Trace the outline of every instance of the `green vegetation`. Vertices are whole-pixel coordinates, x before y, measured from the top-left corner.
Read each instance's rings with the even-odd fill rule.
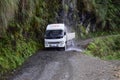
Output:
[[[120,60],[120,50],[119,52],[120,46],[120,40],[119,42],[120,36],[120,17],[119,11],[120,13],[120,1],[118,0],[87,0],[78,0],[78,5],[77,7],[79,11],[79,14],[82,14],[83,16],[89,16],[85,18],[83,22],[81,26],[81,24],[79,24],[77,29],[81,29],[77,31],[78,33],[78,38],[82,39],[93,38],[94,38],[94,41],[88,45],[88,46],[85,52],[86,54],[102,58],[103,59],[107,59],[111,60],[116,59]],[[101,37],[97,39],[96,38],[96,37]],[[116,35],[118,36],[113,36]]]
[[[4,78],[2,78],[4,74],[17,68],[22,65],[25,60],[36,52],[40,49],[43,49],[43,40],[45,28],[48,23],[52,23],[55,22],[55,16],[57,11],[59,7],[59,1],[55,1],[57,0],[50,2],[52,1],[38,0],[1,0],[0,3],[0,80],[2,79],[4,80]]]
[[[40,48],[42,48],[42,46],[36,42],[30,39],[30,40],[19,39],[15,41],[17,42],[15,44],[14,40],[11,40],[7,38],[4,39],[2,39],[2,43],[0,43],[1,48],[0,59],[0,72],[2,73],[6,72],[10,70],[12,70],[16,68],[22,64],[25,60],[26,59],[34,53],[36,52],[34,51],[36,51]]]
[[[111,36],[103,38],[95,39],[95,41],[89,45],[86,52],[95,56],[98,56],[104,59],[120,59],[119,44],[120,35],[119,37],[120,25],[119,26],[120,21],[120,7],[119,0],[77,0],[77,3],[75,11],[71,10],[69,9],[71,9],[69,5],[64,5],[66,6],[62,7],[62,0],[52,0],[54,1],[46,0],[0,0],[0,79],[2,74],[6,73],[9,71],[13,70],[21,65],[26,59],[37,51],[43,48],[43,42],[44,32],[47,24],[54,23],[58,22],[57,21],[57,17],[62,17],[66,15],[64,15],[58,16],[63,13],[61,12],[62,8],[64,8],[63,10],[74,13],[75,20],[72,21],[78,26],[74,26],[75,29],[78,35],[77,37],[81,39],[81,38],[85,39],[86,38],[92,38],[100,36],[116,35],[118,36]],[[82,25],[81,23],[77,24],[77,22],[80,22],[80,19],[82,15],[86,19],[82,19]],[[73,0],[69,0],[70,2],[74,2]]]
[[[119,26],[120,28],[119,22],[120,24],[120,17],[119,19],[120,15],[119,13],[120,11],[120,1],[118,0],[87,0],[89,1],[83,0],[78,0],[77,7],[79,11],[79,14],[83,16],[80,17],[84,16],[84,17],[82,21],[83,22],[81,26],[79,24],[78,27],[83,27],[81,31],[81,32],[85,33],[85,32],[89,34],[89,32],[95,32],[93,33],[99,32],[103,33],[104,32],[108,32],[108,33],[112,32],[112,33],[120,30]]]
[[[97,38],[95,38],[94,41],[89,44],[85,52],[86,54],[91,55],[102,58],[102,59],[113,60],[120,60],[120,35],[114,35],[110,36],[103,37]]]

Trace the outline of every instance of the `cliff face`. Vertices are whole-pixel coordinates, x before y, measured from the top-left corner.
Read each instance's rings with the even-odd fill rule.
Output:
[[[12,21],[13,22],[22,25],[26,24],[30,24],[30,25],[31,26],[36,26],[39,28],[41,28],[37,26],[44,26],[49,23],[58,22],[63,22],[69,25],[74,25],[79,23],[86,27],[88,27],[88,25],[93,26],[95,26],[90,28],[92,32],[93,31],[97,29],[101,29],[105,28],[109,29],[109,27],[111,27],[115,26],[114,24],[118,25],[118,21],[120,21],[118,18],[120,16],[119,13],[119,0],[99,0],[52,0],[54,1],[42,0],[38,1],[34,0],[3,0],[5,1],[0,1],[0,22],[1,20],[0,27],[1,30],[0,33],[1,34],[5,33]],[[113,19],[115,19],[117,18],[117,21]],[[31,25],[31,24],[35,24],[33,25]],[[117,28],[116,26],[115,28]],[[32,21],[34,22],[31,22]]]
[[[9,28],[13,27],[14,26],[10,24],[14,24],[13,23],[21,26],[21,29],[23,29],[23,27],[26,28],[23,26],[30,25],[31,29],[32,27],[36,28],[40,28],[40,26],[45,26],[46,24],[54,22],[55,21],[54,19],[56,18],[54,18],[59,6],[60,2],[55,0],[51,2],[46,0],[47,1],[43,0],[38,1],[34,0],[4,0],[0,1],[0,28],[1,29],[0,33],[1,35],[5,35],[5,34],[8,29],[10,30]],[[14,27],[16,27],[15,25]]]

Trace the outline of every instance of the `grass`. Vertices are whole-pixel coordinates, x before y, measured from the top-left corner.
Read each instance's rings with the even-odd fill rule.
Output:
[[[96,38],[95,38],[93,42],[90,43],[85,51],[85,53],[96,57],[100,57],[101,59],[110,60],[120,60],[120,35],[113,35],[104,37]]]
[[[38,42],[31,39],[28,41],[27,41],[23,38],[16,40],[16,42],[13,41],[7,38],[3,38],[5,39],[0,39],[0,79],[4,80],[2,75],[6,73],[15,69],[21,65],[22,65],[25,60],[37,51],[38,51],[39,48],[42,48],[41,44],[38,43]]]

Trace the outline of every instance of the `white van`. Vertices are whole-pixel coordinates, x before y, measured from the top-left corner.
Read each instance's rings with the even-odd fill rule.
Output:
[[[46,29],[45,36],[45,41],[44,39],[45,44],[44,42],[45,48],[63,48],[65,51],[67,44],[67,42],[75,38],[75,33],[68,33],[67,30],[66,26],[63,24],[49,24]]]

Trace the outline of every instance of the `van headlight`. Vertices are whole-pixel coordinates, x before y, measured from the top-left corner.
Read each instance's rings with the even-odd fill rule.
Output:
[[[48,44],[48,42],[45,42],[45,44]]]

